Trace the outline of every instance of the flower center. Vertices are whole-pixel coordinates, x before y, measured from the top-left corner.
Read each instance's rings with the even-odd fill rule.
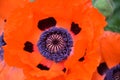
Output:
[[[113,79],[116,80],[120,80],[120,71],[117,71],[117,72],[113,74]]]
[[[106,72],[106,76],[105,76],[104,80],[120,80],[120,64],[117,65],[110,69]]]
[[[46,45],[49,50],[50,51],[52,52],[50,53],[55,53],[62,49],[63,47],[64,49],[65,44],[66,44],[61,35],[59,34],[53,34],[49,36],[46,41]]]
[[[55,39],[52,41],[53,46],[54,45],[58,45],[59,44],[59,40]]]
[[[52,60],[56,62],[59,62],[63,60],[67,59],[67,58],[70,54],[73,44],[73,41],[71,36],[69,32],[68,34],[68,31],[62,28],[58,28],[54,27],[55,28],[52,28],[43,32],[38,42],[38,47],[41,54],[48,59]]]

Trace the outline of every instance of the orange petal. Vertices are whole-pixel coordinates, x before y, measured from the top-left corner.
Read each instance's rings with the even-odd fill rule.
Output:
[[[99,74],[96,70],[93,74],[92,79],[90,80],[104,80],[104,74],[103,76],[99,75]]]
[[[61,75],[59,76],[54,77],[56,78],[49,79],[52,80],[66,80],[65,77],[66,76]]]
[[[36,80],[34,79],[39,80],[41,78],[45,78],[42,80],[46,79],[44,80],[51,80],[57,77],[62,76],[64,77],[64,75],[62,71],[59,71],[55,72],[57,71],[53,71],[49,70],[51,71],[47,71],[43,70],[41,71],[38,69],[39,70],[35,69],[37,70],[32,70],[28,72],[25,72],[27,79],[28,80],[28,79],[33,80]],[[48,75],[49,75],[49,76],[48,77]],[[30,78],[31,78],[32,79],[30,79]]]
[[[84,58],[86,59],[80,62],[74,61],[74,58],[71,57],[70,62],[69,61],[69,58],[68,61],[69,63],[68,63],[66,63],[66,66],[68,70],[68,72],[67,76],[68,80],[72,78],[72,79],[76,79],[77,80],[77,79],[86,80],[90,80],[92,77],[93,72],[97,69],[96,68],[98,65],[100,61],[100,57],[97,53],[93,52],[94,53],[90,52],[89,54],[89,51],[85,57]],[[79,76],[80,74],[82,76]],[[78,73],[79,75],[77,75]]]
[[[109,68],[110,68],[120,63],[120,57],[118,56],[120,56],[119,52],[120,53],[119,47],[120,49],[120,43],[119,45],[120,41],[120,34],[119,33],[115,33],[108,31],[107,31],[101,36],[100,43],[100,48],[101,52],[99,53],[101,53],[103,58],[107,64]]]
[[[38,39],[39,34],[37,33],[40,33],[36,26],[34,28],[33,25],[34,25],[32,15],[30,14],[32,14],[31,10],[29,6],[24,7],[26,8],[20,8],[14,11],[14,12],[9,18],[7,24],[6,23],[4,34],[5,32],[5,40],[7,44],[4,48],[5,52],[4,51],[5,60],[9,65],[14,66],[20,67],[30,70],[32,68],[37,66],[40,61],[41,61],[42,57],[39,52],[38,54],[36,50],[34,51],[36,52],[30,53],[29,53],[23,50],[24,46],[24,44],[26,41],[30,41],[31,42],[35,44],[33,45],[36,45],[35,40],[39,40]],[[32,35],[32,31],[36,32],[37,34],[37,35],[33,33]],[[36,37],[31,37],[34,35]],[[16,27],[17,25],[17,29]],[[28,66],[30,67],[27,67]]]
[[[90,5],[91,3],[88,2],[86,5],[87,5],[88,3],[89,7],[87,9],[87,6],[86,6],[85,11],[82,12],[81,13],[79,9],[78,15],[82,14],[82,16],[77,16],[77,18],[75,18],[75,21],[80,24],[80,25],[82,29],[80,33],[76,36],[74,36],[74,48],[72,53],[71,54],[71,55],[65,63],[65,64],[68,69],[68,80],[72,78],[73,79],[90,80],[92,77],[92,75],[94,71],[95,71],[97,66],[99,65],[100,61],[100,55],[97,50],[99,49],[98,39],[103,32],[103,29],[106,24],[105,19],[105,17],[99,13],[96,9],[91,6],[90,8]],[[78,58],[82,58],[84,55],[85,60],[82,61],[84,62],[76,62],[80,59]],[[85,76],[83,77],[77,76],[77,74],[81,74],[79,75]],[[100,23],[98,19],[101,19],[102,20]]]
[[[12,11],[15,11],[13,10],[19,7],[23,7],[28,1],[29,0],[22,0],[18,1],[14,0],[1,0],[0,3],[0,16],[2,16],[4,18],[8,18],[10,15]]]

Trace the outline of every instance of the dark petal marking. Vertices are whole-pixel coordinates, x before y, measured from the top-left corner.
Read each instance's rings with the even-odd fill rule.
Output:
[[[61,71],[66,72],[66,68],[65,68]]]
[[[48,17],[48,18],[40,20],[38,23],[38,27],[40,30],[44,30],[48,28],[53,27],[56,25],[56,20],[52,17]]]
[[[104,74],[108,69],[108,67],[106,63],[104,61],[102,64],[101,62],[97,68],[97,72],[101,75],[105,75]]]
[[[85,53],[84,53],[83,57],[82,57],[78,59],[79,62],[83,62],[85,59],[87,49],[85,49]]]
[[[23,44],[25,45],[24,50],[29,52],[32,53],[33,51],[33,44],[31,42],[27,41]]]
[[[7,22],[6,18],[5,20],[4,18],[4,22]]]
[[[79,61],[81,62],[85,60],[84,56],[82,57],[77,61]]]
[[[48,67],[41,64],[38,64],[37,67],[42,70],[49,70],[49,68]]]
[[[81,29],[78,24],[77,24],[73,22],[72,22],[70,31],[71,30],[76,36],[81,30]]]

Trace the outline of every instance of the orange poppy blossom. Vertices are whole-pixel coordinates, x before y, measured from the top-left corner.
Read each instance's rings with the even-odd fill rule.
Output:
[[[103,60],[105,61],[109,68],[111,68],[120,63],[120,56],[119,58],[120,54],[120,49],[119,51],[120,43],[119,45],[120,41],[120,34],[116,32],[106,31],[105,31],[103,36],[101,37],[100,42],[100,49],[101,53],[100,51],[102,58],[103,56]]]
[[[27,4],[23,7],[20,7],[13,11],[7,21],[6,25],[4,29],[4,37],[5,41],[7,44],[4,48],[4,54],[6,63],[11,66],[14,66],[22,68],[26,77],[26,80],[80,80],[90,80],[91,77],[93,72],[98,64],[99,64],[100,58],[99,54],[96,53],[97,48],[98,44],[98,37],[102,34],[104,30],[103,29],[106,24],[104,16],[98,12],[99,11],[92,6],[92,1],[90,0],[59,0],[61,1],[55,0],[37,0],[35,1]]]
[[[120,78],[120,64],[118,64],[106,70],[103,75],[101,75],[96,71],[94,72],[91,80],[119,80]],[[101,69],[103,72],[104,67],[103,69]],[[102,65],[102,67],[103,67],[103,66]]]
[[[120,49],[119,51],[120,43],[119,45],[120,41],[120,34],[115,32],[107,31],[103,32],[105,33],[100,37],[100,41],[99,39],[100,44],[99,47],[100,45],[100,50],[97,52],[100,53],[102,58],[100,59],[102,60],[101,63],[97,68],[97,69],[93,74],[93,79],[91,80],[103,80],[105,76],[109,75],[109,73],[111,74],[115,74],[116,72],[113,73],[114,69],[115,71],[119,71],[120,67],[119,66],[118,64],[120,64],[120,56],[119,58],[120,54]],[[116,69],[116,65],[117,67],[118,65],[119,69]],[[113,76],[109,76],[110,78]],[[106,79],[104,80],[108,80],[110,79]],[[116,73],[119,75],[120,75],[120,74]],[[119,78],[120,80],[120,77]]]
[[[120,64],[119,64],[117,65],[116,65],[111,68],[110,68],[105,71],[105,74],[101,75],[96,71],[94,72],[91,80],[119,80],[120,78]]]

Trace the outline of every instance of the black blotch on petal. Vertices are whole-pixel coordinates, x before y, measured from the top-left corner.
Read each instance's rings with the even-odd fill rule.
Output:
[[[105,75],[104,74],[108,69],[108,67],[106,63],[104,61],[102,64],[101,62],[97,68],[97,72],[101,75]]]
[[[23,44],[25,45],[24,50],[30,52],[30,53],[33,52],[33,44],[31,42],[27,41]]]
[[[6,18],[5,20],[4,18],[4,22],[7,22]]]
[[[81,59],[80,57],[78,61],[82,62],[83,61],[86,59],[83,57],[81,57]]]
[[[38,64],[37,67],[42,70],[49,70],[49,68],[48,67],[41,64]]]
[[[40,30],[44,30],[48,28],[53,27],[56,25],[56,20],[52,17],[48,17],[48,18],[40,20],[38,23],[38,27]]]
[[[70,31],[71,30],[76,36],[81,30],[81,29],[77,23],[72,22],[71,27]]]
[[[66,72],[66,68],[65,68],[61,71]]]

